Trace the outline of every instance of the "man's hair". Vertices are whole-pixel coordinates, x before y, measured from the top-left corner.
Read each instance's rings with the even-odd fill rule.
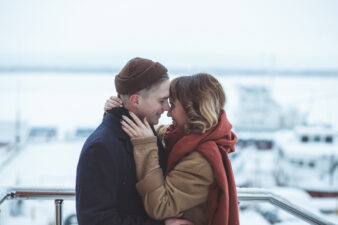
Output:
[[[158,88],[162,83],[163,82],[169,80],[169,79],[168,75],[161,77],[159,80],[145,88],[141,90],[134,94],[138,94],[144,98],[146,98],[150,95],[153,90]],[[123,104],[125,104],[129,101],[129,97],[133,94],[123,94],[125,95],[120,95],[121,101],[122,99]]]
[[[218,123],[219,116],[225,104],[226,98],[223,88],[216,78],[209,74],[205,73],[200,73],[195,75],[179,77],[171,81],[170,88],[170,99],[173,101],[178,100],[182,105],[187,117],[187,123],[184,128],[187,134],[194,133],[202,134]]]

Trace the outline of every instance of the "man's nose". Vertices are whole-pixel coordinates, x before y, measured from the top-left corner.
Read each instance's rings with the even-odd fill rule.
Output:
[[[168,102],[167,100],[164,104],[163,109],[165,111],[169,111],[170,107]]]

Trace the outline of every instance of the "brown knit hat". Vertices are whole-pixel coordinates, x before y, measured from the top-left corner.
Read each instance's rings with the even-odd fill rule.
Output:
[[[115,86],[117,93],[122,94],[134,94],[143,89],[150,87],[161,79],[167,78],[169,79],[167,72],[167,68],[158,62],[154,62],[151,60],[137,57],[130,60],[127,63],[120,72],[120,73],[115,76]]]

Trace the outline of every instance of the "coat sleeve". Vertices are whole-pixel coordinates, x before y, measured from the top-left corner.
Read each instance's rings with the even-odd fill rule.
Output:
[[[118,184],[120,171],[119,160],[115,157],[113,157],[103,144],[97,143],[89,148],[80,158],[77,171],[76,192],[76,199],[77,213],[79,225],[151,225],[164,224],[163,221],[157,221],[150,219],[146,219],[140,216],[132,215],[122,215],[116,210],[117,206]]]
[[[179,213],[198,205],[207,202],[208,193],[210,185],[214,182],[214,177],[212,167],[202,154],[196,151],[185,157],[164,177],[162,171],[158,165],[157,148],[155,138],[150,137],[146,138],[131,139],[134,147],[134,157],[136,164],[138,182],[136,186],[139,193],[142,197],[147,214],[154,219],[162,219],[175,216]]]

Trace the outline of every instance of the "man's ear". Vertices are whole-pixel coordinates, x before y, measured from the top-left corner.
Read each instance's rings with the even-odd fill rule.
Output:
[[[137,94],[132,94],[134,95],[130,95],[129,99],[130,105],[134,108],[138,109],[139,107],[140,100],[140,96]]]

